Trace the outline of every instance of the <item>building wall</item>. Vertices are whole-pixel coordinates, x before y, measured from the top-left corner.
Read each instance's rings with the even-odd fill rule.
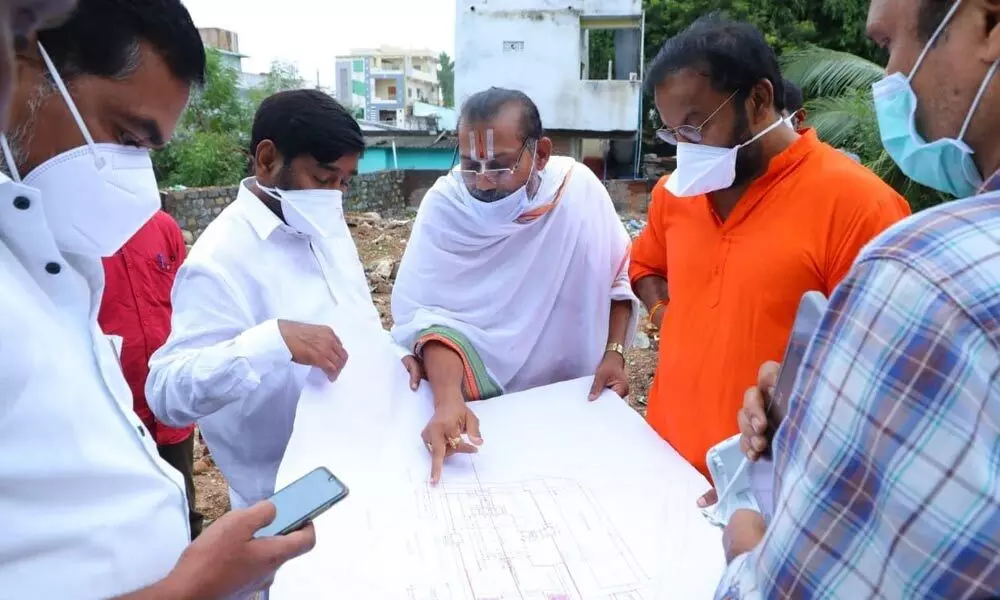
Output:
[[[457,0],[455,55],[462,57],[456,64],[456,102],[462,102],[472,94],[493,86],[510,87],[524,91],[538,104],[544,126],[553,129],[603,131],[632,131],[638,129],[641,86],[640,81],[581,81],[581,69],[586,61],[583,20],[641,14],[640,1],[633,0]]]
[[[370,173],[398,168],[402,170],[424,170],[447,171],[453,166],[454,150],[437,148],[429,149],[397,148],[396,155],[397,167],[394,161],[391,148],[368,148],[359,163],[358,170],[361,174]]]
[[[364,154],[358,164],[358,173],[363,174],[384,171],[392,168],[391,148],[388,152],[382,148],[370,148],[365,150]]]
[[[407,105],[411,105],[415,102],[423,102],[433,104],[440,104],[440,95],[437,85],[409,77],[407,77],[405,81],[407,89],[406,92],[406,101]]]

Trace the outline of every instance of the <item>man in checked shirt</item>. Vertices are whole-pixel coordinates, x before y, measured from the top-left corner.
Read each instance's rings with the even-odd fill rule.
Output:
[[[996,0],[871,0],[867,35],[890,52],[886,79],[873,86],[883,145],[909,178],[962,199],[942,205],[897,224],[867,247],[830,299],[829,309],[808,349],[789,401],[789,413],[773,438],[775,514],[770,524],[753,511],[738,511],[730,521],[725,536],[728,565],[716,598],[983,598],[1000,596],[1000,139],[1000,119],[1000,3]],[[763,410],[767,390],[773,387],[778,364],[762,366],[758,386],[749,390],[739,417],[743,449],[752,461],[767,447],[770,429]]]

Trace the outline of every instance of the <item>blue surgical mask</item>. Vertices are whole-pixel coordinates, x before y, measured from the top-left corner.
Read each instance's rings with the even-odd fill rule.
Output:
[[[987,74],[969,111],[957,138],[943,138],[930,142],[923,139],[916,128],[916,112],[918,101],[910,83],[927,54],[956,12],[962,0],[957,0],[923,49],[909,75],[895,73],[873,84],[874,103],[883,146],[905,175],[916,182],[959,198],[973,196],[984,181],[973,159],[974,152],[963,139],[988,85],[997,69],[998,63],[994,63]]]

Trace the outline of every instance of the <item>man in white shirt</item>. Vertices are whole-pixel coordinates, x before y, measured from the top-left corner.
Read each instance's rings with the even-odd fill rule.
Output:
[[[146,390],[149,404],[156,417],[169,426],[183,426],[197,421],[213,456],[229,484],[232,507],[245,507],[273,493],[278,468],[290,437],[299,396],[311,367],[320,368],[334,381],[349,357],[331,324],[363,322],[383,330],[355,246],[343,217],[342,192],[347,189],[365,143],[355,119],[331,97],[314,89],[280,92],[264,101],[256,114],[251,137],[254,177],[242,181],[237,198],[201,235],[179,272],[174,286],[172,332],[166,344],[151,358]],[[420,382],[420,365],[408,352],[399,352],[415,386]]]
[[[315,536],[311,529],[282,538],[252,540],[252,534],[275,517],[270,502],[223,518],[190,547],[185,492],[180,475],[159,458],[153,440],[131,408],[133,402],[110,339],[97,328],[97,313],[103,285],[101,257],[111,254],[157,210],[159,198],[148,150],[169,139],[194,85],[203,80],[204,50],[191,18],[178,0],[82,0],[73,15],[58,27],[33,35],[29,30],[55,2],[6,2],[0,9],[0,54],[10,56],[12,35],[20,36],[14,68],[0,70],[0,99],[10,99],[10,140],[2,136],[5,174],[0,179],[0,425],[0,596],[12,598],[217,598],[261,588],[281,563],[311,548]],[[11,72],[18,76],[11,95]]]

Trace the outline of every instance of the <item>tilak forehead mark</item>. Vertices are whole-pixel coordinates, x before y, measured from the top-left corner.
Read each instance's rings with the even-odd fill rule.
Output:
[[[494,136],[494,130],[491,128],[485,131],[485,136],[478,135],[474,131],[469,133],[471,155],[473,159],[482,162],[495,159]]]

